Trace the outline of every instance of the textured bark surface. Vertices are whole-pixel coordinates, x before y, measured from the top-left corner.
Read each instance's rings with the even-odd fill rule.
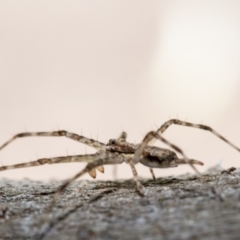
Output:
[[[52,209],[48,208],[54,196],[54,192],[62,182],[48,183],[36,182],[27,180],[21,181],[0,180],[0,239],[93,239],[154,239],[240,239],[240,169],[231,172],[209,171],[201,177],[196,175],[185,175],[176,177],[160,178],[155,181],[151,180],[141,180],[145,191],[145,197],[140,197],[135,190],[135,184],[132,180],[126,181],[76,181],[60,196]],[[210,186],[214,186],[213,190]]]

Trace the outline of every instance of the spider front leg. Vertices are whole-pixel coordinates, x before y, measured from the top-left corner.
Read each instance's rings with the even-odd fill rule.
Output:
[[[120,164],[124,162],[129,163],[131,167],[134,177],[134,179],[136,183],[137,189],[140,195],[144,195],[143,193],[142,186],[139,181],[137,173],[133,163],[132,164],[131,159],[127,159],[123,154],[106,152],[106,154],[102,156],[99,156],[99,159],[96,160],[88,163],[86,167],[81,171],[71,178],[66,181],[58,190],[54,199],[54,203],[55,202],[61,192],[67,188],[72,182],[86,173],[98,167],[99,166],[110,164]]]
[[[35,160],[30,162],[17,164],[5,166],[0,167],[0,171],[2,171],[14,169],[25,168],[30,167],[39,166],[47,164],[58,164],[62,163],[81,162],[91,162],[97,160],[101,154],[100,155],[101,152],[100,151],[95,154],[77,155],[68,156],[49,158],[44,158]],[[96,177],[96,173],[95,169],[91,169],[91,170],[89,173],[90,176],[94,178]],[[101,173],[102,171],[102,166],[97,166],[97,168]]]
[[[59,189],[56,192],[52,202],[49,207],[50,211],[52,209],[59,196],[72,182],[86,173],[92,172],[94,170],[100,166],[102,166],[106,164],[119,164],[123,162],[124,162],[124,156],[120,154],[116,153],[112,153],[104,151],[100,154],[93,154],[91,158],[92,162],[91,160],[84,169],[75,175],[71,178],[65,181],[65,183],[61,185]]]
[[[96,168],[99,166],[110,164],[120,164],[126,161],[123,155],[118,153],[112,153],[106,152],[106,154],[101,155],[103,156],[98,156],[98,159],[94,160],[96,161],[89,162],[85,168],[74,176],[66,181],[58,190],[57,195],[58,195],[65,189],[75,180],[91,170]]]
[[[96,140],[85,137],[74,133],[63,130],[58,130],[60,131],[44,132],[25,132],[16,134],[2,145],[0,146],[0,150],[1,150],[15,140],[19,138],[28,137],[66,137],[73,140],[77,141],[86,145],[94,148],[98,150],[104,150],[105,146],[105,144]],[[19,168],[42,165],[46,163],[50,164],[55,163],[55,158],[47,159],[48,158],[44,159],[40,159],[36,161],[28,163],[19,164],[8,166],[2,167],[1,166],[0,171],[5,170],[7,170],[15,168]],[[96,172],[94,168],[89,174],[94,178],[96,177]],[[103,166],[98,166],[98,170],[103,173],[105,171],[104,170]],[[69,157],[63,157],[66,161],[70,159]]]
[[[85,144],[98,150],[103,150],[105,146],[105,144],[93,139],[88,138],[74,133],[63,130],[58,130],[60,131],[44,132],[26,132],[20,133],[15,135],[2,145],[0,146],[0,150],[2,149],[15,140],[19,138],[28,137],[66,137],[68,138],[79,142]]]

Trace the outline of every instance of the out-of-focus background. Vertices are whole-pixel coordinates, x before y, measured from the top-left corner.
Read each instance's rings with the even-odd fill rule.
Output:
[[[77,1],[42,0],[36,1],[0,1],[0,144],[4,142],[17,133],[25,131],[48,131],[64,129],[106,142],[111,138],[118,137],[121,131],[127,131],[129,142],[140,142],[149,130],[154,130],[170,118],[177,118],[195,123],[202,123],[211,126],[240,147],[240,2],[236,0],[229,1],[209,0],[164,1],[154,0],[91,1],[87,0]],[[240,153],[206,131],[179,126],[172,126],[163,134],[167,139],[182,148],[189,157],[203,161],[206,166],[197,168],[202,171],[220,162],[223,168],[240,166]],[[16,141],[0,152],[0,165],[7,165],[30,161],[38,158],[60,156],[93,152],[93,150],[69,139],[61,138],[38,138],[32,137]],[[1,172],[0,176],[17,179],[26,178],[46,180],[51,179],[64,179],[71,176],[83,168],[85,164],[77,163],[70,163]],[[174,169],[160,169],[155,171],[158,177],[193,171],[189,166],[182,166]],[[122,163],[117,170],[118,178],[131,178],[132,174],[128,165]],[[110,165],[103,174],[98,174],[98,179],[111,179],[113,170]],[[139,164],[137,168],[141,177],[150,177],[149,169]]]

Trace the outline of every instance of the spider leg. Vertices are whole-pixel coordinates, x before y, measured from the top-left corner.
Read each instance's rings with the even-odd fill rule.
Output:
[[[192,159],[189,159],[189,162],[192,164],[200,165],[204,165],[204,163],[200,161]],[[180,158],[176,160],[176,163],[179,164],[188,164],[185,160],[184,158]]]
[[[2,149],[15,140],[15,139],[25,137],[30,137],[45,136],[56,137],[60,137],[64,136],[71,139],[82,143],[94,148],[98,150],[103,150],[105,146],[105,144],[96,140],[89,138],[73,133],[63,130],[58,130],[60,131],[44,132],[28,132],[20,133],[15,135],[2,145],[0,146],[0,150]]]
[[[134,175],[135,172],[137,177],[135,178],[136,183],[139,182],[139,184],[137,184],[137,186],[139,188],[138,192],[139,190],[140,195],[143,195],[142,187],[139,187],[138,185],[140,184],[139,180],[136,180],[137,179],[138,179],[137,173],[134,165],[130,163],[131,161],[129,163],[132,169]],[[122,132],[119,137],[118,140],[123,141],[125,141],[126,143],[127,134],[126,132]],[[150,172],[152,176],[153,180],[156,180],[155,174],[154,173],[153,168],[149,168]],[[116,179],[116,174],[117,170],[116,172],[117,165],[112,166],[114,167],[114,173]]]
[[[113,164],[122,163],[123,161],[124,160],[118,161],[116,161],[116,154],[113,153],[111,158],[104,156],[104,158],[101,158],[101,156],[98,156],[98,159],[92,162],[87,164],[87,165],[83,170],[79,172],[71,178],[65,181],[65,183],[60,186],[56,192],[52,201],[52,202],[49,207],[50,211],[52,209],[60,195],[72,182],[86,173],[95,170],[98,166],[102,166],[105,164]]]
[[[138,191],[141,194],[139,195],[144,195],[143,192],[142,187],[138,179],[138,175],[134,165],[132,161],[133,160],[129,160],[129,163],[131,167],[134,177],[137,187]],[[118,140],[122,142],[126,142],[127,137],[127,133],[123,131],[118,138]],[[113,168],[114,177],[116,180],[117,165],[114,165]],[[149,168],[149,169],[154,180],[156,179],[155,176],[154,172],[152,168]]]
[[[121,133],[117,139],[122,142],[126,142],[127,137],[127,133],[124,131],[122,132]],[[113,165],[113,169],[112,167],[113,171],[113,172],[112,175],[113,173],[113,178],[116,179],[117,179],[117,165]]]
[[[220,134],[210,127],[206,125],[190,123],[190,122],[183,121],[176,119],[171,119],[163,124],[156,132],[160,135],[170,126],[173,124],[178,125],[190,127],[194,128],[198,128],[207,131],[209,131],[216,136],[234,148],[238,151],[240,152],[240,148],[235,145],[228,140]],[[151,144],[153,144],[156,140],[156,138],[151,140]]]
[[[43,165],[46,164],[57,164],[61,163],[78,162],[92,162],[98,159],[100,155],[99,153],[95,153],[97,154],[78,155],[68,156],[60,157],[48,158],[44,158],[29,162],[25,163],[18,164],[5,166],[0,167],[0,171],[10,170],[13,169],[30,167]],[[96,177],[96,173],[95,169],[91,169],[93,170],[89,172],[90,176],[94,178]],[[101,167],[103,166],[98,166],[98,168]]]
[[[71,139],[87,145],[94,148],[98,150],[102,150],[105,148],[105,144],[96,140],[89,138],[70,132],[63,130],[58,130],[60,131],[44,132],[28,132],[20,133],[15,135],[2,145],[0,146],[0,150],[2,149],[12,142],[18,138],[27,137],[47,136],[56,137],[60,137],[64,136]],[[98,166],[97,170],[103,173],[104,171],[104,167],[102,166]],[[96,171],[94,170],[90,173],[89,174],[96,177]]]
[[[115,153],[107,153],[108,156],[100,157],[99,155],[99,159],[96,160],[88,163],[86,167],[81,171],[71,178],[66,181],[58,190],[55,196],[54,201],[55,202],[61,192],[69,186],[72,182],[86,173],[91,171],[99,166],[110,164],[120,164],[124,162],[128,162],[131,167],[137,187],[138,192],[139,190],[140,195],[144,195],[143,193],[142,186],[139,181],[138,177],[137,172],[131,159],[132,158],[126,159],[125,156],[123,154]]]
[[[122,144],[124,144],[124,142],[126,143],[127,134],[126,132],[122,132],[118,138],[116,140],[119,142]],[[117,171],[117,165],[114,165],[113,168],[113,175],[114,179],[116,179]],[[153,179],[155,180],[156,179],[155,176],[154,172],[152,168],[149,168],[150,171]],[[124,150],[128,152],[126,153],[134,153],[135,149],[133,148],[134,149],[129,148],[131,149],[126,149]],[[111,140],[110,138],[109,142],[114,141],[116,141],[112,139]]]
[[[126,141],[127,137],[127,133],[124,131],[123,131],[118,138],[118,140],[123,141],[127,142]]]
[[[134,177],[134,178],[137,188],[138,191],[141,196],[144,196],[144,194],[142,186],[139,180],[138,175],[136,169],[134,165],[134,163],[132,159],[129,159],[128,162],[132,170]]]
[[[170,147],[174,149],[174,150],[178,152],[183,156],[185,163],[189,164],[197,173],[201,175],[201,174],[196,168],[193,164],[181,149],[175,145],[171,143],[156,132],[152,131],[147,134],[146,135],[143,140],[141,144],[140,144],[133,157],[133,161],[135,164],[139,162],[142,154],[144,150],[144,149],[149,142],[150,141],[154,138],[158,139],[169,146]]]
[[[108,153],[107,156],[98,156],[98,158],[94,161],[89,162],[85,168],[74,176],[66,181],[63,185],[59,188],[58,193],[62,192],[65,188],[69,186],[72,182],[86,173],[91,171],[91,170],[96,168],[99,166],[110,164],[120,164],[124,162],[124,157],[122,154],[114,153]]]
[[[153,168],[149,168],[150,172],[152,176],[153,180],[156,180],[155,174],[154,173]]]

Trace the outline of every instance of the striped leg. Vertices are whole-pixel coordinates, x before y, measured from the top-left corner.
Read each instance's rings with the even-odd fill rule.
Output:
[[[100,154],[98,153],[94,154],[78,155],[77,155],[61,157],[48,158],[44,158],[29,162],[25,163],[17,164],[13,165],[5,166],[0,167],[0,171],[10,170],[13,169],[24,168],[28,167],[39,166],[47,164],[57,164],[61,163],[78,162],[92,162],[98,159],[99,159]],[[92,169],[89,173],[91,177],[95,178],[96,177],[96,173],[95,169]],[[97,166],[97,168],[101,173],[102,171],[102,166]]]
[[[127,137],[127,133],[123,131],[122,133],[121,131],[121,133],[117,139],[122,142],[126,142]],[[113,171],[112,175],[113,173],[113,178],[116,179],[117,179],[117,165],[113,165]]]
[[[94,148],[98,150],[103,150],[105,146],[105,144],[93,139],[88,138],[80,135],[63,130],[58,130],[60,131],[44,132],[28,132],[20,133],[15,135],[2,145],[0,146],[0,150],[2,149],[12,142],[18,138],[27,137],[40,137],[45,136],[56,137],[60,137],[64,136],[71,139],[87,145]],[[99,166],[98,169],[100,172],[104,172],[104,168],[103,166]],[[93,169],[92,173],[93,174],[89,173],[92,177],[95,173],[96,176],[96,171],[94,170]]]
[[[204,125],[200,124],[196,124],[184,121],[183,121],[176,119],[171,119],[163,124],[156,132],[160,135],[169,127],[173,124],[178,125],[190,127],[194,128],[198,128],[203,130],[211,132],[213,134],[240,152],[240,148],[235,145],[228,140],[213,129],[211,127]],[[155,138],[151,140],[151,144],[153,144],[156,140],[156,138]]]
[[[153,168],[149,168],[150,172],[152,176],[153,180],[156,180],[155,174],[154,173]]]
[[[123,131],[118,138],[118,140],[123,141],[127,142],[126,141],[127,137],[127,133]]]
[[[105,146],[105,144],[100,142],[93,139],[87,138],[83,136],[73,133],[63,130],[58,130],[60,131],[44,132],[28,132],[20,133],[15,135],[2,145],[0,146],[0,150],[2,149],[15,140],[15,139],[25,137],[38,137],[42,136],[55,137],[60,137],[64,136],[71,139],[87,145],[94,148],[98,150],[103,150]]]
[[[107,155],[103,156],[99,155],[97,160],[89,162],[85,168],[74,176],[66,181],[59,189],[58,193],[62,192],[65,188],[69,186],[72,182],[86,173],[98,167],[99,166],[110,164],[120,164],[124,162],[125,160],[123,155],[116,153],[108,153]]]
[[[119,164],[123,162],[123,158],[119,157],[121,156],[113,152],[112,156],[108,156],[107,158],[101,158],[101,156],[98,156],[98,159],[92,162],[88,163],[86,167],[81,171],[71,178],[65,181],[65,183],[61,185],[59,189],[56,192],[52,202],[49,207],[50,211],[52,209],[60,195],[72,182],[86,173],[95,170],[98,166],[102,166],[105,164]]]
[[[99,166],[110,164],[120,164],[124,162],[128,162],[131,167],[134,177],[134,179],[136,183],[137,189],[140,195],[144,195],[142,188],[142,186],[139,181],[138,177],[137,172],[134,165],[132,161],[132,159],[126,159],[124,156],[124,155],[116,153],[108,153],[108,154],[107,158],[103,158],[100,156],[99,155],[99,159],[96,160],[87,164],[87,165],[83,170],[78,173],[73,177],[69,179],[59,188],[57,193],[56,194],[54,201],[55,202],[61,192],[65,189],[75,180],[83,175],[87,172],[91,171],[91,170],[96,168]]]
[[[132,171],[134,178],[137,188],[138,191],[141,196],[144,196],[144,194],[142,186],[139,180],[137,172],[133,162],[132,159],[129,159],[128,162],[132,170]]]

